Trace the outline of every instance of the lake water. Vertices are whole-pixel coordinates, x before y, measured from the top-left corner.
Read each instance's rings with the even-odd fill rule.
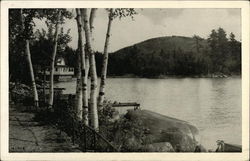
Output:
[[[136,102],[140,103],[142,108],[187,121],[196,126],[200,132],[199,142],[207,148],[214,149],[216,148],[216,141],[221,139],[228,143],[241,144],[242,123],[241,110],[241,78],[222,78],[218,79],[206,78],[188,78],[154,79],[128,78],[107,78],[106,99],[119,102]],[[75,82],[67,82],[57,83],[56,86],[66,88],[65,93],[75,93],[76,83]]]

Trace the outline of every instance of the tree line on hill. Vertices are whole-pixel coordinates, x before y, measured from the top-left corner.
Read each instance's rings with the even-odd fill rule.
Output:
[[[185,50],[180,47],[176,47],[170,50],[156,48],[149,52],[144,50],[141,46],[137,44],[117,52],[110,54],[109,67],[109,76],[117,76],[130,75],[130,74],[141,77],[157,77],[161,75],[168,75],[197,76],[204,76],[214,74],[221,74],[228,75],[237,74],[237,75],[241,73],[241,42],[237,41],[234,34],[230,32],[229,40],[226,36],[226,32],[221,28],[212,31],[207,41],[195,35],[192,39],[193,43],[192,50]]]

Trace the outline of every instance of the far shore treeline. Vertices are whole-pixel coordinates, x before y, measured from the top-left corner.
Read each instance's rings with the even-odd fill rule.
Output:
[[[227,39],[226,32],[221,28],[216,30],[212,30],[208,39],[204,39],[196,35],[192,37],[187,37],[177,36],[153,38],[129,47],[124,48],[116,52],[110,54],[109,65],[109,75],[117,76],[130,75],[130,74],[141,77],[177,76],[201,76],[222,75],[226,76],[235,75],[241,75],[241,42],[235,40],[235,35],[231,32]]]
[[[108,67],[108,76],[119,76],[124,77],[128,76],[136,77],[155,78],[165,76],[209,77],[212,75],[222,75],[226,76],[235,75],[241,75],[241,42],[237,41],[233,33],[227,34],[223,28],[220,28],[212,30],[207,40],[196,35],[192,37],[174,36],[170,36],[154,38],[138,43],[109,54]],[[10,81],[28,83],[30,82],[28,70],[28,67],[23,49],[23,41],[20,40],[23,38],[13,34],[19,29],[14,26],[15,24],[15,20],[10,19],[9,67]],[[53,30],[52,26],[48,26],[48,32],[43,29],[35,31],[30,41],[31,58],[33,63],[35,75],[37,79],[38,71],[43,67],[49,66],[50,62],[50,55],[53,50]],[[56,57],[63,57],[65,60],[67,65],[75,68],[75,73],[77,73],[77,50],[72,48],[68,45],[72,38],[70,35],[70,30],[66,31],[61,27],[58,37],[58,49]],[[101,52],[96,52],[96,65],[98,77],[100,75],[102,66],[103,56]]]

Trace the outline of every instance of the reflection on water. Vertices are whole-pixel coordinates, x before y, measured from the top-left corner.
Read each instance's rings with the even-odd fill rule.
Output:
[[[107,80],[106,98],[110,100],[120,102],[128,102],[128,101],[140,103],[142,108],[154,111],[166,115],[188,121],[197,126],[200,131],[200,141],[205,147],[215,149],[216,145],[216,140],[222,139],[230,143],[241,144],[241,78],[210,79],[204,78],[194,79],[190,78],[176,79],[177,78],[169,79],[150,79],[128,78],[111,78]],[[75,82],[65,82],[63,83],[58,83],[57,86],[66,88],[66,93],[75,93]]]

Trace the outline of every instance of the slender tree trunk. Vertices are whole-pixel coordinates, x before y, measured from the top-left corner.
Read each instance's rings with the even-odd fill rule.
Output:
[[[103,59],[101,75],[100,85],[98,101],[98,107],[100,108],[103,104],[105,92],[105,86],[107,73],[108,57],[108,51],[110,36],[111,27],[113,19],[112,16],[112,8],[110,11],[108,25],[106,36],[106,38],[104,48]]]
[[[94,43],[94,39],[93,34],[94,27],[93,23],[94,25],[94,21],[96,14],[97,8],[92,8],[90,14],[89,20],[90,34],[90,39],[92,44]],[[86,55],[85,59],[86,63],[85,62],[86,68],[86,73],[87,73],[85,77],[85,81],[87,85],[88,81],[89,69],[90,64],[90,60],[89,58],[90,56],[88,52],[85,52],[85,57]],[[86,105],[88,105],[88,97],[87,86],[84,87],[86,87],[86,91],[84,90],[87,97],[86,100]],[[83,23],[84,25],[83,15],[82,17]],[[88,114],[91,115],[91,114],[92,113]],[[92,49],[93,51],[93,46]],[[89,121],[91,120],[90,118]]]
[[[59,23],[61,15],[61,11],[59,9],[58,15],[58,19],[55,27],[54,42],[52,57],[50,68],[50,78],[49,99],[49,108],[52,108],[53,104],[54,94],[54,69],[55,59],[57,51],[57,47],[58,41],[57,43],[58,37]]]
[[[93,34],[94,28],[94,21],[96,14],[97,8],[92,8],[90,14],[89,23],[90,29],[90,33],[91,41],[93,44],[94,40]]]
[[[86,43],[86,49],[90,56],[90,67],[91,83],[90,100],[90,121],[91,125],[94,129],[98,131],[99,129],[98,115],[97,106],[97,79],[96,68],[95,59],[95,55],[92,49],[90,37],[90,31],[89,27],[88,18],[87,9],[83,9],[84,26]]]
[[[82,77],[81,68],[81,57],[80,53],[81,54],[78,48],[77,53],[77,61],[78,67],[77,65],[78,71],[77,69],[77,74],[76,78],[77,76],[76,88],[75,105],[75,109],[77,120],[82,120],[82,103],[83,105],[82,98],[82,86],[81,75]],[[79,47],[79,43],[78,41],[78,46]]]
[[[29,40],[26,40],[26,54],[29,66],[30,74],[31,75],[32,87],[34,94],[34,106],[37,107],[39,106],[38,100],[39,102],[38,95],[38,94],[36,86],[34,73],[31,59],[30,49],[29,44]]]
[[[78,109],[77,112],[78,118],[83,119],[85,125],[88,125],[88,104],[86,104],[88,100],[86,89],[87,84],[86,84],[84,80],[85,76],[85,56],[83,38],[83,28],[81,18],[81,14],[80,9],[76,9],[77,17],[76,17],[78,29],[78,54],[79,52],[78,58],[78,62],[79,66],[78,71],[80,72],[81,69],[81,74],[80,81],[77,81],[79,84],[81,91],[79,91],[78,94],[80,92],[82,96],[81,101],[81,106],[78,106],[77,109]],[[85,91],[83,90],[84,88],[85,90]],[[79,99],[78,101],[80,101]]]
[[[83,80],[83,104],[84,114],[83,118],[84,116],[84,121],[87,121],[85,122],[87,126],[88,124],[89,126],[89,120],[90,122],[89,115],[89,100],[87,84],[88,84],[89,69],[90,65],[89,60],[89,53],[85,50],[84,49],[85,53],[85,60],[81,60],[84,61],[85,61],[85,74]]]
[[[85,61],[85,74],[83,80],[83,92],[82,90],[83,94],[83,111],[84,109],[83,115],[84,123],[87,125],[89,125],[89,120],[90,122],[89,115],[90,110],[89,112],[88,91],[87,86],[88,82],[89,70],[89,54],[87,50],[86,51],[86,47],[84,47],[85,54],[85,58],[84,60],[82,56],[82,61]],[[81,19],[82,28],[84,31],[83,27],[85,26],[83,26],[84,22],[83,13],[84,15],[84,10],[82,9],[80,9]],[[83,65],[83,62],[82,63]]]
[[[43,71],[43,88],[44,100],[44,104],[46,101],[46,69],[44,66]]]
[[[29,41],[28,38],[25,38],[25,51],[28,64],[31,78],[32,86],[33,93],[34,97],[34,106],[38,107],[39,106],[38,102],[39,102],[37,89],[36,86],[34,73],[32,63],[30,51]],[[22,28],[23,33],[24,31],[24,17],[22,12],[22,8],[21,10],[21,16]]]

